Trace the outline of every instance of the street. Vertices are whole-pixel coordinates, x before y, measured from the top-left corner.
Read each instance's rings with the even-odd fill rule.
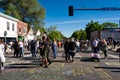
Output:
[[[120,64],[118,55],[115,54],[118,54],[113,51],[108,51],[108,59],[105,59],[103,58],[104,56],[101,52],[100,57],[100,62],[98,62],[90,61],[89,58],[91,57],[90,54],[92,52],[88,51],[85,51],[77,52],[75,57],[75,61],[71,63],[69,63],[65,62],[65,60],[63,56],[64,51],[62,50],[64,49],[59,49],[57,54],[57,58],[53,60],[52,53],[50,54],[52,62],[52,64],[50,64],[48,68],[44,68],[41,66],[40,65],[40,58],[38,53],[36,58],[32,58],[31,55],[32,54],[27,54],[22,58],[15,58],[14,59],[13,54],[5,54],[7,60],[5,64],[5,70],[3,70],[0,76],[0,80],[120,80]]]

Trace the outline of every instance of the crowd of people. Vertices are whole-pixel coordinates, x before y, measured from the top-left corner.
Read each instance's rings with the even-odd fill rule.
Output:
[[[24,50],[26,49],[31,52],[33,58],[36,58],[37,55],[35,54],[39,53],[42,58],[41,59],[42,63],[39,65],[45,66],[43,67],[48,67],[49,64],[51,64],[51,61],[49,57],[50,55],[50,51],[52,51],[54,60],[57,56],[57,51],[59,48],[63,48],[64,50],[65,57],[65,61],[69,63],[74,62],[75,58],[76,51],[77,52],[78,52],[86,50],[90,47],[91,47],[91,48],[93,52],[93,53],[97,55],[99,51],[102,51],[104,54],[104,58],[107,59],[107,48],[109,44],[110,46],[110,42],[105,40],[106,39],[98,40],[100,39],[95,39],[95,38],[91,40],[76,40],[73,38],[68,38],[64,40],[60,41],[59,39],[58,41],[55,39],[51,41],[48,37],[43,36],[42,39],[36,39],[29,41],[27,41],[23,42],[22,40],[16,41],[11,41],[9,44],[9,48],[14,51],[14,52],[13,56],[17,58],[22,57],[24,57]],[[2,68],[4,66],[3,64],[5,61],[4,53],[5,51],[7,54],[6,50],[8,46],[5,44],[4,46],[4,41],[0,41],[0,60]],[[100,60],[98,57],[97,59],[100,61]],[[114,48],[115,46],[113,42]]]

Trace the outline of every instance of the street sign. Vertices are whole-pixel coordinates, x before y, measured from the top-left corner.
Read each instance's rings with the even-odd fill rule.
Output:
[[[115,11],[120,9],[116,7],[103,7],[105,8],[101,8],[101,10],[106,11]]]
[[[75,9],[72,7],[74,6],[69,6],[69,16],[73,16],[74,14],[74,10],[76,11],[79,10],[96,10],[109,11],[115,11],[120,10],[120,8],[114,7],[109,7],[97,8],[87,8]]]
[[[7,34],[7,31],[4,31],[4,35],[6,38]]]

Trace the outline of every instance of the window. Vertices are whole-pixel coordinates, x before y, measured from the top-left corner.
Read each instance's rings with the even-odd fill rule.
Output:
[[[14,31],[14,24],[12,22],[12,31]]]
[[[27,28],[24,28],[24,32],[25,34],[27,30],[25,29]]]
[[[7,30],[10,30],[10,24],[11,23],[7,22]]]
[[[21,28],[19,28],[19,32],[21,32]]]

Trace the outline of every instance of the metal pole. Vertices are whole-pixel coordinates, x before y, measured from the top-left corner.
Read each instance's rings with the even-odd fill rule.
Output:
[[[6,43],[6,35],[5,37],[5,45]]]

